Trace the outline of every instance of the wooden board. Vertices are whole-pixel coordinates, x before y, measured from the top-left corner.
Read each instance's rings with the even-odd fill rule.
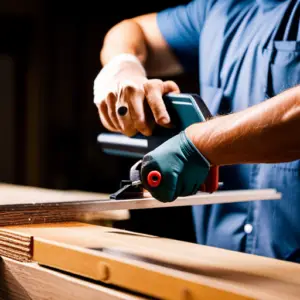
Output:
[[[300,279],[298,275],[300,271],[300,265],[288,262],[215,248],[117,229],[78,223],[68,223],[64,224],[53,224],[4,227],[0,230],[0,241],[4,240],[4,235],[9,233],[16,243],[26,236],[32,239],[32,246],[31,259],[40,263],[102,282],[122,287],[154,297],[166,299],[299,299],[300,289]]]
[[[89,220],[106,217],[117,219],[117,215],[116,211],[122,211],[120,219],[124,219],[128,215],[128,210],[175,207],[195,205],[207,205],[211,204],[263,200],[277,200],[281,198],[281,194],[272,189],[256,190],[226,191],[220,191],[212,194],[202,193],[192,196],[179,198],[175,201],[168,203],[164,203],[150,197],[139,199],[115,200],[107,199],[107,195],[101,195],[93,193],[81,193],[69,191],[46,191],[43,189],[36,189],[28,188],[28,194],[23,186],[21,189],[15,188],[8,192],[1,192],[1,184],[0,186],[0,226],[5,225],[11,225],[26,224]]]
[[[0,300],[75,300],[133,300],[137,300],[148,299],[141,296],[137,296],[127,292],[117,290],[92,282],[78,278],[40,266],[36,263],[23,263],[4,257],[0,259]]]
[[[5,225],[27,224],[38,223],[44,223],[48,221],[82,221],[89,222],[103,220],[112,221],[127,220],[130,216],[128,209],[112,210],[102,210],[72,213],[71,215],[67,214],[59,213],[55,215],[58,211],[52,210],[48,215],[46,209],[43,214],[38,214],[39,208],[31,214],[30,209],[29,208],[40,205],[43,203],[57,203],[75,201],[88,201],[91,199],[107,199],[109,195],[108,194],[96,193],[73,190],[54,190],[50,189],[1,183],[0,184],[0,226]]]

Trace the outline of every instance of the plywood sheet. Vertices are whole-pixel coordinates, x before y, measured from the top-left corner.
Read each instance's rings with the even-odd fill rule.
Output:
[[[92,199],[107,199],[109,194],[96,193],[74,190],[55,190],[28,186],[24,186],[2,183],[0,183],[0,226],[5,225],[27,224],[51,222],[78,221],[87,221],[108,220],[112,221],[125,220],[130,217],[128,209],[112,210],[83,211],[79,210],[73,211],[59,211],[57,204],[61,203],[79,201],[88,201]],[[50,209],[41,207],[42,203],[50,204],[51,208]]]
[[[249,201],[270,200],[280,200],[281,194],[272,189],[258,190],[224,191],[216,192],[212,194],[202,193],[187,197],[180,197],[175,201],[168,203],[164,203],[150,197],[146,197],[142,199],[110,200],[107,195],[86,192],[58,191],[21,187],[8,188],[7,185],[0,185],[0,226],[7,225],[57,222],[90,220],[99,218],[124,219],[129,216],[128,210],[139,209],[161,208],[197,205],[207,205],[217,203],[225,203]]]
[[[2,228],[1,232],[24,236],[33,237],[33,252],[32,259],[53,267],[98,280],[148,293],[150,296],[167,299],[181,299],[183,292],[187,290],[192,299],[205,295],[208,300],[210,297],[228,299],[297,299],[300,292],[300,280],[298,275],[300,271],[300,265],[267,258],[173,240],[116,229],[79,223],[67,223],[65,224],[51,224],[40,226],[36,225],[17,227],[10,227]],[[172,285],[167,290],[164,286],[168,284]],[[145,281],[150,286],[144,286]]]

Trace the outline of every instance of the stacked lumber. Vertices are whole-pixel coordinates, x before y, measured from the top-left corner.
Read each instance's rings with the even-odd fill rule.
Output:
[[[25,234],[20,234],[22,233],[17,234],[17,235],[12,232],[2,231],[0,231],[0,254],[4,256],[9,257],[16,260],[24,262],[28,262],[31,261],[32,257],[32,237]]]
[[[0,232],[9,233],[16,241],[25,235],[32,238],[32,261],[60,270],[139,293],[151,297],[162,299],[278,299],[299,299],[300,289],[300,265],[263,257],[179,241],[112,228],[74,222],[70,223],[15,226],[1,227]]]

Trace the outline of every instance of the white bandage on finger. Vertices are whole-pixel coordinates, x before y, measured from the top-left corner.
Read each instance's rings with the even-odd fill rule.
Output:
[[[139,70],[143,76],[146,76],[146,72],[145,69],[137,57],[131,54],[125,53],[116,56],[109,61],[101,70],[97,76],[94,81],[93,91],[94,95],[94,103],[97,104],[104,100],[109,92],[115,92],[114,87],[115,83],[113,80],[119,72],[121,67],[123,63],[129,62],[133,64]]]

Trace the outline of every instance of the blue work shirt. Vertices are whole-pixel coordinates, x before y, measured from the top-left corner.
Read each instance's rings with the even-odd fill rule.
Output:
[[[199,93],[213,114],[219,114],[240,111],[274,96],[286,89],[300,84],[300,1],[276,0],[228,0],[224,1],[196,0],[187,4],[165,10],[159,13],[157,17],[158,25],[165,39],[187,72],[198,70],[200,81]],[[220,167],[220,175],[226,189],[230,190],[274,188],[283,195],[281,200],[269,200],[193,207],[194,221],[198,243],[243,252],[296,262],[300,262],[300,160],[275,164],[250,164]],[[295,134],[300,134],[300,128],[295,128]],[[259,143],[252,146],[259,147]],[[285,151],[284,144],[281,151]]]

